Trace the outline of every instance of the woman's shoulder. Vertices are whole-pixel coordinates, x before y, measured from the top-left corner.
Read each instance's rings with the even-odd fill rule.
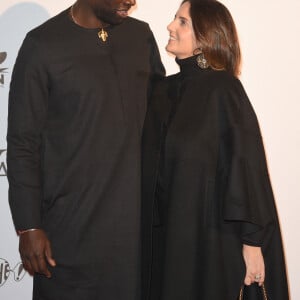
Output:
[[[225,71],[213,71],[208,73],[205,80],[205,86],[208,90],[209,94],[214,96],[219,101],[223,102],[224,105],[229,104],[227,105],[234,104],[239,106],[246,101],[247,103],[249,100],[247,94],[240,80],[236,77]]]
[[[222,71],[211,70],[206,74],[205,79],[205,83],[213,88],[217,90],[227,90],[243,89],[243,87],[241,81],[236,77],[229,73],[230,72]]]
[[[168,91],[168,89],[172,88],[172,87],[177,85],[179,81],[180,73],[176,73],[162,78],[156,82],[154,91],[163,93]]]
[[[166,101],[170,96],[170,92],[172,95],[172,91],[174,91],[178,85],[179,76],[179,72],[178,74],[171,75],[160,79],[155,82],[152,92],[150,102],[153,106],[156,103],[161,103],[161,101]]]
[[[177,85],[178,87],[178,74],[175,74],[170,76],[162,78],[156,81],[153,87],[150,99],[149,101],[148,112],[152,112],[152,114],[158,115],[160,119],[164,119],[168,114],[170,110],[170,108],[172,104],[172,95],[171,95],[176,88]]]
[[[239,124],[241,126],[247,128],[252,131],[259,132],[257,124],[258,122],[254,109],[241,81],[237,78],[227,73],[222,71],[214,75],[217,83],[215,89],[212,94],[216,104],[220,112],[225,115],[228,120],[230,120],[231,126]]]

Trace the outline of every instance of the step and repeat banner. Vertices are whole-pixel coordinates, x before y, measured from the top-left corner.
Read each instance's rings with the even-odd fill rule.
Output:
[[[295,300],[300,299],[299,275],[300,269],[300,261],[299,257],[300,247],[299,223],[300,200],[299,184],[300,174],[300,124],[299,120],[300,112],[300,91],[299,87],[300,69],[300,62],[299,58],[300,48],[299,38],[300,34],[300,0],[275,1],[245,0],[241,1],[231,0],[224,0],[223,2],[230,10],[236,22],[240,38],[243,54],[243,67],[241,79],[255,109],[259,119],[264,140],[273,187],[280,219],[285,247],[291,294],[291,299]],[[0,300],[31,300],[32,278],[24,271],[18,252],[18,238],[14,230],[8,203],[8,191],[6,159],[6,136],[8,93],[12,70],[19,48],[27,32],[72,4],[71,0],[36,0],[29,2],[18,0],[0,0],[0,200]],[[131,15],[149,22],[158,43],[168,75],[178,71],[174,58],[166,53],[164,48],[168,38],[166,27],[173,18],[180,3],[179,0],[139,0]]]

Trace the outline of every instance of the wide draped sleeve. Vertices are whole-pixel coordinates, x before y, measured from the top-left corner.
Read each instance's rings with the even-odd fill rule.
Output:
[[[266,245],[277,220],[277,216],[272,189],[269,178],[265,154],[262,138],[257,118],[245,91],[239,80],[235,79],[229,84],[224,84],[219,92],[220,145],[220,159],[219,166],[222,174],[223,182],[223,205],[222,210],[224,220],[230,222],[240,222],[241,234],[242,241],[247,244],[261,246]]]

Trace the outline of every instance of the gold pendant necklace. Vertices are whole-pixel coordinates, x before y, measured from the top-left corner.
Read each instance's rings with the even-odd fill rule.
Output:
[[[102,27],[98,33],[98,35],[99,39],[100,39],[104,42],[108,41],[107,40],[108,36],[107,30],[106,32]],[[73,9],[74,5],[72,5],[70,10],[70,14],[73,22],[79,26],[81,26],[77,21],[74,16]]]
[[[98,32],[98,36],[100,40],[101,38],[103,42],[107,42],[106,41],[108,37],[108,35],[107,30],[106,32],[103,28]]]

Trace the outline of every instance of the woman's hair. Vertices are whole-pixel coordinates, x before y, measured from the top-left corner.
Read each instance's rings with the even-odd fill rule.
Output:
[[[196,39],[200,43],[202,52],[211,68],[218,70],[225,70],[237,77],[240,72],[241,55],[237,32],[232,16],[226,7],[216,0],[185,0],[181,3],[189,2],[191,6],[190,9],[190,14],[192,21]]]

